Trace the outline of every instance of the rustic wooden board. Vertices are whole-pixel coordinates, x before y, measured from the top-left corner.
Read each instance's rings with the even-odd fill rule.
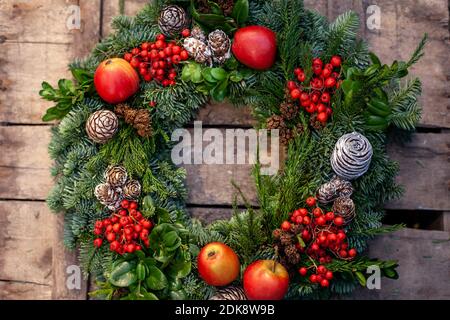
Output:
[[[111,22],[114,17],[121,14],[120,9],[119,0],[111,0],[106,3],[106,1],[103,8],[103,14],[102,35],[103,37],[108,36],[113,30],[111,27]],[[127,16],[133,16],[147,4],[153,0],[125,0],[124,3],[124,10],[123,14]]]
[[[10,281],[4,281],[0,280],[0,300],[47,300],[51,299],[51,295],[52,287],[49,285],[43,285],[39,284],[29,283]]]
[[[393,202],[387,206],[391,209],[408,209],[449,210],[450,204],[448,185],[450,177],[446,165],[447,161],[449,134],[420,133],[415,135],[412,142],[403,147],[394,145],[389,148],[389,152],[395,160],[399,161],[401,170],[398,181],[406,186],[406,192],[401,201]],[[0,127],[0,142],[7,152],[2,153],[0,160],[0,175],[6,183],[0,185],[0,198],[25,199],[45,199],[54,182],[47,172],[50,164],[46,151],[50,136],[48,127],[10,126],[12,127]],[[232,201],[232,195],[235,190],[230,181],[234,179],[251,201],[256,205],[256,199],[254,183],[250,175],[251,165],[186,165],[189,194],[188,203],[195,205],[230,205]],[[31,177],[35,183],[29,183]]]
[[[398,280],[394,280],[382,278],[380,290],[369,290],[365,289],[357,290],[351,299],[378,299],[382,300],[399,299],[405,300],[408,299],[442,299],[446,300],[450,299],[450,234],[447,232],[406,229],[395,233],[386,235],[379,237],[371,242],[369,256],[384,259],[391,259],[399,261],[399,266],[398,270],[400,277]]]
[[[1,228],[0,237],[0,248],[2,252],[0,256],[0,280],[9,280],[14,282],[27,283],[39,285],[51,285],[52,281],[52,250],[54,217],[49,211],[44,202],[14,201],[0,201],[0,224]]]

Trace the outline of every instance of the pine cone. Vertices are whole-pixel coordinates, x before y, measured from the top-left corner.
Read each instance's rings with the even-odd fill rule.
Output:
[[[286,246],[294,244],[294,238],[292,234],[286,232],[282,232],[284,233],[280,236],[280,242],[282,246]]]
[[[107,184],[108,184],[114,188],[117,187],[122,187],[126,182],[128,178],[128,175],[126,170],[123,166],[119,166],[117,165],[115,166],[109,166],[105,172],[104,176]]]
[[[184,40],[183,47],[186,49],[190,56],[194,58],[197,63],[203,64],[212,65],[212,54],[211,50],[208,45],[204,42],[195,38],[191,37],[189,37]]]
[[[334,171],[337,175],[347,180],[353,180],[363,175],[369,168],[373,152],[372,146],[366,137],[356,132],[352,132],[344,135],[338,140],[333,151],[331,159],[331,164]]]
[[[186,13],[183,8],[175,5],[170,5],[163,8],[160,15],[158,22],[159,27],[162,33],[167,36],[174,36],[180,34],[183,29],[187,26],[188,22]]]
[[[347,224],[355,217],[355,207],[354,203],[352,199],[347,197],[338,197],[340,198],[336,199],[333,205],[332,209],[335,214],[338,215],[342,216],[346,225]]]
[[[282,230],[280,229],[275,229],[272,234],[275,240],[279,240],[281,236],[282,232]]]
[[[133,200],[138,199],[141,193],[141,186],[138,180],[131,180],[127,181],[123,188],[123,197],[129,200]]]
[[[208,39],[208,45],[210,46],[212,53],[214,62],[220,64],[225,63],[231,56],[230,49],[231,51],[231,41],[227,34],[221,30],[215,30],[209,34]]]
[[[302,123],[298,123],[295,128],[295,133],[297,136],[303,134],[305,130],[305,129]]]
[[[291,140],[294,139],[295,135],[294,131],[292,129],[286,128],[281,130],[280,131],[280,143],[284,145],[288,145]]]
[[[231,286],[218,290],[214,296],[209,299],[211,300],[247,300],[247,298],[243,289],[244,288],[234,286]]]
[[[96,186],[94,193],[95,197],[99,200],[100,203],[106,206],[111,210],[115,210],[120,207],[120,202],[122,199],[121,191],[120,188],[116,189],[107,183],[103,183]]]
[[[295,118],[298,114],[298,107],[295,105],[291,103],[287,103],[285,102],[280,105],[280,111],[283,118],[287,120],[291,120]]]
[[[116,115],[112,111],[108,110],[99,110],[90,115],[86,123],[85,129],[89,138],[93,141],[101,144],[105,143],[109,140],[114,136],[118,129],[118,119]]]
[[[138,134],[142,137],[147,138],[151,136],[152,132],[152,123],[151,118],[150,111],[146,109],[134,109],[125,104],[120,104],[115,107],[115,111],[119,116],[124,117],[125,122],[131,125],[136,129]]]
[[[284,120],[281,116],[277,115],[274,115],[267,119],[266,127],[270,130],[275,129],[284,129],[286,126]]]
[[[191,37],[192,37],[205,43],[206,43],[206,36],[203,30],[198,26],[194,26],[191,31]]]
[[[316,196],[318,201],[324,204],[329,203],[333,201],[339,197],[350,197],[353,192],[353,188],[351,182],[343,179],[335,175],[330,181],[322,185],[319,189]]]

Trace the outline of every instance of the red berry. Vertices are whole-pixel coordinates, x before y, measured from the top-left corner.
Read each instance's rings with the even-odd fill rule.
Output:
[[[318,251],[320,249],[318,245],[319,244],[314,243],[311,245],[311,249],[314,251]]]
[[[321,66],[315,65],[317,66],[313,66],[313,70],[314,74],[318,76],[321,75],[323,70]]]
[[[327,238],[325,235],[320,235],[318,238],[318,242],[322,244],[326,242]]]
[[[144,240],[148,239],[149,234],[148,230],[144,229],[146,230],[142,230],[139,236],[141,240],[146,241]]]
[[[318,105],[317,103],[317,111],[318,113],[322,113],[322,112],[326,113],[327,108],[323,103],[319,103]]]
[[[164,50],[164,52],[166,56],[172,56],[173,54],[172,48],[170,47],[166,47]]]
[[[325,274],[325,278],[328,280],[332,280],[333,278],[333,273],[331,271],[327,271]]]
[[[141,44],[142,51],[143,50],[148,50],[150,48],[150,44],[147,42],[145,42]]]
[[[130,53],[125,53],[124,58],[126,61],[130,62],[133,57],[134,56]]]
[[[297,76],[302,73],[304,73],[302,69],[301,68],[297,68],[294,70],[294,74]]]
[[[159,68],[161,69],[165,69],[166,67],[166,62],[162,61],[159,61],[158,64],[159,64]]]
[[[182,37],[183,37],[185,38],[190,36],[190,30],[188,29],[183,29],[181,33]]]
[[[291,229],[291,225],[288,221],[284,221],[281,225],[281,229],[284,231],[289,231]]]
[[[101,235],[102,234],[102,230],[99,228],[95,228],[94,230],[94,234],[97,235]]]
[[[166,38],[164,34],[159,34],[156,36],[156,40],[162,41],[165,42]]]
[[[115,251],[117,251],[119,249],[120,245],[121,244],[117,241],[112,241],[114,242],[111,242],[110,246],[110,250]]]
[[[331,108],[329,107],[327,107],[326,110],[326,114],[329,116],[331,116],[333,112]]]
[[[315,66],[320,66],[322,69],[323,64],[322,60],[319,58],[314,58],[312,63],[314,67]]]
[[[126,217],[121,217],[120,220],[120,222],[119,222],[121,226],[125,226],[129,223],[129,219]]]
[[[310,235],[308,229],[307,231],[306,229],[302,231],[302,238],[307,239],[308,239]]]
[[[162,85],[165,87],[169,86],[170,84],[170,80],[165,79],[162,81]]]
[[[143,76],[147,74],[148,73],[148,69],[146,68],[140,68],[139,71],[139,73]]]
[[[345,240],[346,236],[344,232],[339,232],[337,235],[337,240],[340,241],[341,241]]]
[[[150,58],[153,60],[157,59],[159,57],[158,52],[155,48],[154,50],[151,50],[150,54]]]
[[[326,112],[320,112],[317,116],[317,120],[322,123],[326,123],[328,119],[328,116]]]
[[[113,231],[117,233],[120,231],[121,227],[119,223],[115,223],[113,226]]]
[[[311,81],[311,86],[315,89],[321,90],[322,89],[324,85],[322,80],[317,78],[315,79],[313,79],[312,83]]]
[[[301,106],[306,108],[310,106],[311,102],[309,99],[308,100],[302,101],[300,103]]]
[[[163,49],[165,46],[166,45],[164,41],[162,40],[157,40],[155,43],[156,48],[159,49]]]
[[[138,68],[140,64],[140,60],[136,58],[132,58],[130,62],[130,65],[134,68]]]
[[[126,200],[122,200],[120,204],[122,208],[127,209],[129,205],[129,201],[125,199]]]
[[[140,56],[143,57],[143,58],[148,56],[148,51],[147,50],[143,50],[140,52]]]
[[[334,242],[338,239],[337,238],[336,234],[332,233],[327,236],[327,240],[330,242]]]
[[[330,71],[331,73],[333,70],[333,64],[332,66],[329,62],[328,64],[325,64],[324,69],[326,69]]]
[[[309,216],[305,216],[304,218],[303,216],[303,224],[305,225],[309,225],[311,221]]]
[[[106,236],[106,240],[107,238],[108,242],[112,242],[112,241],[116,240],[116,235],[113,233],[107,233]]]
[[[299,272],[301,276],[305,276],[307,273],[307,269],[305,267],[301,267],[299,270]]]
[[[315,113],[317,110],[317,106],[313,103],[309,103],[311,104],[304,109],[309,113]]]
[[[311,277],[309,278],[312,283],[316,283],[317,279],[317,276],[313,274],[314,275],[309,276]]]
[[[310,97],[311,101],[315,103],[319,102],[319,98],[320,94],[316,92],[315,92],[313,93],[312,93]]]
[[[130,244],[127,246],[127,250],[125,250],[129,253],[133,253],[136,249],[136,246],[134,244]]]
[[[331,74],[331,78],[332,77],[336,79],[340,78],[339,77],[339,73],[336,72],[332,72]]]
[[[342,217],[341,216],[337,216],[334,220],[334,224],[337,226],[342,226],[344,223],[344,221]]]
[[[306,204],[310,207],[315,206],[316,204],[316,199],[313,197],[308,197],[306,200]]]
[[[101,238],[96,238],[94,241],[94,246],[98,248],[102,245],[103,241]]]
[[[325,266],[321,265],[320,264],[317,268],[317,272],[320,274],[325,274],[327,270]]]
[[[325,87],[330,88],[334,87],[335,85],[336,87],[336,79],[332,77],[327,77],[329,78],[326,78],[324,83]]]
[[[143,220],[142,223],[142,227],[143,225],[144,229],[150,229],[152,227],[152,223],[151,222],[147,220]]]
[[[332,221],[334,218],[335,217],[333,212],[327,212],[325,216],[325,219],[328,221]]]
[[[356,249],[353,248],[348,251],[348,255],[353,258],[354,257],[358,254],[357,253]]]
[[[303,217],[301,216],[297,216],[295,219],[295,223],[298,224],[302,224],[303,220]]]
[[[287,86],[287,88],[291,91],[295,89],[297,89],[297,84],[293,81],[288,81]]]
[[[102,228],[103,226],[103,222],[99,220],[95,222],[95,228]]]
[[[142,248],[140,245],[136,245],[135,250],[135,251],[139,251],[143,249]]]
[[[345,258],[346,258],[348,254],[346,250],[340,250],[339,253],[340,257]]]
[[[329,103],[331,98],[329,93],[328,92],[324,92],[320,97],[320,100],[324,103]]]
[[[301,92],[299,89],[296,89],[292,90],[290,94],[292,99],[299,99],[302,93]]]
[[[132,55],[135,56],[139,54],[140,53],[140,49],[138,48],[133,48],[131,51]]]
[[[157,72],[157,76],[164,76],[165,72],[163,69],[158,69]]]
[[[298,209],[300,215],[303,217],[307,215],[308,215],[308,211],[304,208],[299,208],[301,209]]]
[[[297,77],[298,81],[303,82],[306,80],[306,75],[304,73],[300,73]]]
[[[166,53],[165,55],[164,51],[159,51],[158,53],[158,57],[161,59],[165,59],[166,57]]]
[[[338,56],[334,56],[332,57],[330,62],[333,67],[340,67],[342,63],[342,59]]]
[[[156,106],[156,102],[154,101],[150,101],[149,104],[150,107],[155,107]]]
[[[172,54],[174,55],[178,55],[180,54],[182,49],[181,48],[180,46],[176,45],[175,44],[172,48]]]
[[[329,281],[326,279],[322,279],[320,283],[321,286],[324,287],[328,287],[329,285]]]
[[[113,227],[111,224],[106,227],[106,232],[112,232],[113,231]]]
[[[188,52],[186,50],[182,50],[180,54],[180,56],[181,60],[186,61],[184,60],[188,60],[189,56]]]
[[[314,208],[313,212],[313,216],[317,218],[318,217],[320,217],[323,213],[321,209],[317,207],[318,208]]]
[[[324,217],[322,216],[319,217],[315,220],[317,224],[317,225],[321,226],[325,225],[326,221]]]

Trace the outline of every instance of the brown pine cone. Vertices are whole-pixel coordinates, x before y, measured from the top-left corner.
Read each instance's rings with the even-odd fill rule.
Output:
[[[292,245],[294,242],[294,236],[291,234],[286,232],[282,232],[284,233],[280,236],[280,241],[281,245],[285,246],[290,245]]]
[[[295,118],[298,114],[298,108],[295,104],[285,102],[280,105],[280,111],[283,118],[287,120],[291,120]]]
[[[292,129],[288,128],[283,128],[285,129],[280,130],[280,143],[284,145],[288,145],[291,140],[295,137],[294,132]]]
[[[290,245],[286,247],[285,246],[284,252],[289,263],[294,265],[299,263],[300,261],[300,255],[297,250],[295,246],[296,245]]]
[[[267,119],[266,125],[267,129],[271,130],[274,129],[280,129],[280,130],[286,127],[284,120],[281,116],[277,115],[274,115]]]
[[[116,114],[124,118],[125,122],[131,125],[136,129],[138,134],[142,137],[147,138],[151,136],[152,132],[152,126],[151,116],[149,110],[143,109],[134,109],[125,104],[120,104],[115,107]]]
[[[304,133],[305,129],[302,123],[298,123],[295,128],[295,133],[298,135],[300,135]]]

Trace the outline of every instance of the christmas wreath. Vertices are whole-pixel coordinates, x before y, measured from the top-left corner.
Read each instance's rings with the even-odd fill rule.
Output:
[[[96,278],[98,289],[90,294],[109,299],[276,299],[323,298],[350,293],[359,285],[365,286],[370,266],[378,267],[384,277],[397,278],[396,262],[371,259],[364,255],[368,240],[377,235],[395,230],[403,226],[382,226],[383,203],[401,196],[402,188],[394,182],[399,166],[386,155],[386,144],[393,137],[404,137],[414,130],[421,114],[418,98],[421,92],[420,79],[401,81],[423,54],[425,36],[408,61],[383,64],[357,36],[359,22],[356,13],[344,13],[331,23],[318,13],[305,9],[301,0],[265,1],[261,0],[177,1],[158,0],[148,5],[133,18],[118,16],[113,22],[115,33],[99,43],[87,58],[69,65],[75,81],[61,79],[56,89],[44,81],[40,96],[57,104],[46,112],[43,121],[61,120],[53,129],[49,152],[54,161],[53,173],[57,182],[48,198],[49,208],[65,215],[64,243],[69,248],[79,248],[79,258],[85,272]],[[218,101],[227,99],[237,106],[251,106],[260,128],[277,129],[287,152],[284,168],[274,176],[262,175],[259,162],[253,170],[260,207],[235,212],[232,219],[217,221],[207,226],[189,216],[186,209],[185,171],[171,163],[171,132],[191,122],[198,110],[211,99]],[[245,202],[247,196],[236,187]]]

